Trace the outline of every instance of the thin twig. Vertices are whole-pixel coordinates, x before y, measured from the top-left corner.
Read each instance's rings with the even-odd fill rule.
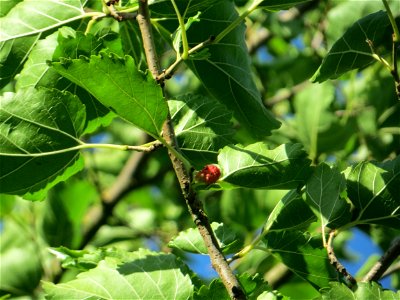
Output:
[[[329,233],[329,237],[326,246],[327,251],[330,262],[331,265],[341,274],[342,274],[347,281],[347,284],[350,288],[356,284],[356,280],[354,278],[338,260],[334,252],[333,245],[333,239],[336,233],[334,230]]]
[[[364,282],[376,281],[380,279],[385,272],[390,266],[394,261],[396,258],[400,256],[400,237],[399,237],[394,240],[389,248],[382,256],[379,260],[364,277],[362,280]]]
[[[184,163],[175,156],[173,152],[169,151],[170,158],[181,188],[183,196],[186,202],[189,211],[203,239],[208,251],[211,261],[213,267],[217,272],[226,288],[231,299],[247,299],[240,284],[230,268],[225,258],[222,253],[203,208],[202,202],[197,197],[191,186],[191,176]],[[155,51],[153,38],[147,3],[147,0],[139,0],[139,9],[137,18],[142,36],[147,62],[154,79],[157,80],[159,73],[159,65],[157,56]],[[168,116],[163,128],[163,136],[166,142],[177,151],[179,151],[176,140],[174,130],[170,116]]]
[[[163,80],[171,78],[171,75],[175,69],[183,60],[183,59],[180,55],[173,64],[157,76],[156,79],[158,82],[162,82]],[[215,38],[214,36],[210,36],[207,40],[199,44],[192,48],[188,51],[189,56],[194,53],[200,50],[211,43],[212,43]]]

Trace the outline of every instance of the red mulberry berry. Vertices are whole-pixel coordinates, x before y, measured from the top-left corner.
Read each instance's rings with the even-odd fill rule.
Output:
[[[221,174],[219,167],[216,165],[215,165],[209,164],[211,165],[206,165],[203,169],[196,174],[196,178],[197,180],[205,183],[208,185],[215,183],[219,178]]]

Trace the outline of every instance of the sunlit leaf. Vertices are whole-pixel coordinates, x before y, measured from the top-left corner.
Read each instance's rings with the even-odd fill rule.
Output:
[[[182,232],[168,243],[169,247],[186,251],[194,253],[204,254],[208,254],[207,248],[198,230],[199,229],[190,228]],[[221,250],[225,253],[231,253],[235,251],[234,246],[238,244],[239,242],[234,232],[222,224],[217,223],[213,222],[211,226],[219,243]]]
[[[283,189],[289,189],[296,188],[301,184],[303,184],[311,171],[310,162],[307,158],[307,154],[302,149],[301,144],[284,144],[272,150],[269,149],[267,143],[259,142],[246,147],[230,145],[223,148],[218,157],[218,162],[221,169],[222,176],[219,180],[236,186],[254,188]]]
[[[313,174],[306,183],[306,200],[314,210],[320,219],[322,228],[323,227],[337,228],[347,223],[351,219],[350,204],[346,202],[343,194],[346,188],[346,184],[344,176],[339,171],[337,168],[332,168],[322,162],[315,170]]]
[[[328,79],[334,79],[351,70],[362,68],[375,61],[371,47],[372,46],[375,52],[379,55],[383,55],[386,51],[383,46],[391,42],[392,28],[386,12],[382,11],[378,11],[360,19],[349,28],[344,34],[332,47],[319,68],[311,79],[314,82],[322,82]]]
[[[0,25],[1,29],[0,34],[0,86],[4,86],[20,71],[25,60],[34,45],[45,31],[51,30],[80,18],[84,15],[83,5],[80,0],[43,0],[39,1],[31,0],[27,0],[19,3],[12,8],[5,17],[0,18]]]
[[[80,273],[75,280],[55,285],[55,284],[47,282],[43,284],[44,289],[46,293],[46,299],[81,299],[85,298],[108,299],[189,299],[193,293],[193,287],[189,275],[182,270],[186,267],[173,255],[169,254],[157,253],[145,250],[138,250],[140,251],[125,254],[121,253],[107,257],[98,264],[98,266],[86,272]]]
[[[396,228],[400,227],[400,200],[399,196],[400,176],[400,155],[396,159],[380,163],[366,162],[362,162],[346,170],[346,174],[348,193],[348,197],[356,208],[356,213],[357,217],[355,222],[359,223],[380,224]]]
[[[0,172],[0,193],[23,195],[41,190],[42,194],[57,183],[64,180],[81,169],[83,162],[78,150],[62,151],[80,145],[79,138],[83,130],[85,119],[85,108],[77,98],[68,92],[60,92],[56,90],[43,89],[37,90],[31,88],[19,91],[14,97],[8,99],[4,98],[0,100],[0,158],[2,162]]]
[[[166,102],[163,97],[161,88],[155,81],[150,73],[144,74],[138,70],[132,58],[128,56],[121,58],[111,54],[108,55],[102,52],[100,56],[91,56],[91,58],[71,59],[64,60],[60,63],[52,63],[53,67],[62,75],[89,92],[104,105],[114,111],[120,116],[155,137],[160,135],[162,125],[166,118],[168,110]]]
[[[206,97],[190,95],[186,95],[174,100],[168,101],[172,119],[175,126],[175,131],[180,148],[189,159],[193,162],[194,166],[198,169],[202,168],[204,165],[216,162],[219,149],[233,142],[231,139],[234,133],[231,122],[230,122],[232,115],[225,107],[214,100]]]

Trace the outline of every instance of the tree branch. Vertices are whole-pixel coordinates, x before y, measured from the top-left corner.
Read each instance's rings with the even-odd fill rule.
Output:
[[[334,230],[329,233],[329,237],[326,246],[330,263],[338,272],[344,276],[348,283],[347,286],[351,287],[356,284],[356,280],[354,278],[339,261],[336,256],[334,252],[333,245],[333,239],[336,233]]]
[[[197,197],[191,186],[191,175],[182,161],[177,158],[170,150],[169,155],[183,194],[185,200],[192,218],[202,237],[207,248],[213,268],[217,271],[231,299],[246,299],[244,292],[238,281],[222,253],[203,208],[202,202]],[[154,78],[156,81],[159,75],[159,64],[155,49],[149,15],[147,0],[139,0],[139,9],[137,18],[143,41],[148,66]],[[175,136],[174,130],[170,116],[168,115],[167,119],[163,126],[163,134],[164,138],[169,145],[179,151]]]
[[[379,260],[364,277],[362,281],[365,282],[376,281],[380,279],[385,272],[390,266],[394,261],[396,258],[400,256],[400,237],[398,237],[398,238],[394,240],[389,248],[382,256]]]

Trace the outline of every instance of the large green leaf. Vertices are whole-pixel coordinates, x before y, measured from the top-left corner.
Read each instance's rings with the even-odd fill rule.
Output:
[[[344,195],[346,188],[346,184],[344,176],[339,171],[337,168],[333,168],[322,162],[315,170],[312,176],[308,180],[306,184],[306,199],[307,201],[317,214],[321,221],[321,225],[324,231],[324,227],[337,228],[347,223],[351,219],[350,204],[346,202]]]
[[[312,82],[322,82],[328,79],[334,79],[351,70],[362,68],[375,61],[373,54],[367,40],[371,41],[374,49],[380,55],[385,54],[384,46],[390,44],[392,37],[392,30],[390,22],[386,12],[382,11],[378,11],[363,18],[354,23],[333,46],[312,78]]]
[[[59,63],[52,63],[53,67],[62,75],[74,83],[80,86],[89,92],[104,105],[114,111],[120,116],[155,137],[160,135],[162,124],[166,120],[168,109],[166,101],[164,100],[161,87],[155,82],[150,73],[144,74],[138,70],[133,60],[129,55],[122,59],[111,53],[107,54],[101,51],[100,56],[91,56],[90,59],[83,57],[79,59],[67,59]]]
[[[208,92],[221,102],[229,109],[233,111],[235,117],[252,136],[259,137],[264,137],[270,134],[271,130],[275,129],[279,127],[279,123],[263,105],[260,94],[254,82],[248,54],[244,38],[245,27],[243,23],[239,25],[219,42],[208,46],[209,54],[208,58],[201,60],[196,60],[188,61],[189,65],[201,81]],[[206,40],[212,35],[216,36],[220,33],[233,21],[238,17],[233,2],[224,0],[225,1],[218,1],[203,11],[200,17],[200,22],[196,22],[192,24],[188,32],[189,42],[192,47]]]
[[[41,36],[44,31],[51,30],[65,24],[82,17],[84,12],[81,0],[43,0],[39,1],[31,0],[27,0],[17,4],[10,10],[6,16],[0,19],[0,75],[0,87],[6,84],[20,71],[25,60],[34,45]]]
[[[0,178],[0,193],[23,195],[40,191],[43,193],[57,183],[64,180],[78,171],[84,166],[78,150],[62,151],[62,150],[75,147],[81,143],[78,139],[82,132],[85,121],[85,108],[77,98],[68,92],[61,92],[56,90],[42,89],[36,90],[32,88],[19,91],[13,98],[4,98],[0,100],[0,157],[1,161]]]
[[[121,252],[114,254],[111,252],[109,257],[99,263],[97,267],[85,272],[79,274],[76,279],[65,283],[57,284],[46,282],[43,286],[46,293],[46,299],[84,299],[88,298],[95,299],[186,299],[192,298],[193,288],[189,275],[182,270],[186,267],[173,255],[169,254],[157,253],[146,250],[140,250],[132,253],[127,252],[121,256]]]
[[[319,288],[328,286],[330,281],[338,281],[338,275],[335,269],[330,264],[326,249],[322,247],[322,242],[320,239],[312,237],[299,231],[274,231],[267,234],[263,239],[269,252],[270,252],[281,261],[296,274],[302,278],[310,282],[315,287]]]
[[[218,157],[218,162],[221,169],[221,181],[237,186],[252,188],[287,189],[297,188],[299,185],[304,184],[311,171],[310,162],[307,158],[307,153],[303,151],[300,144],[284,144],[272,150],[269,149],[266,143],[259,142],[246,147],[230,145],[223,148]]]
[[[380,224],[396,228],[400,228],[400,199],[399,195],[400,177],[400,155],[396,159],[382,163],[362,162],[346,170],[348,197],[352,202],[356,209],[356,223]]]
[[[264,226],[263,231],[280,230],[296,230],[303,229],[309,226],[312,222],[316,221],[316,217],[311,210],[304,201],[301,196],[296,190],[292,190],[285,195],[277,204],[274,209],[268,217],[267,221]]]
[[[168,102],[172,119],[175,126],[175,131],[180,148],[188,158],[192,161],[195,168],[199,169],[208,164],[216,162],[219,149],[233,142],[231,138],[234,133],[231,122],[230,122],[232,115],[224,106],[209,98],[198,95],[186,95],[174,100],[169,100]]]

